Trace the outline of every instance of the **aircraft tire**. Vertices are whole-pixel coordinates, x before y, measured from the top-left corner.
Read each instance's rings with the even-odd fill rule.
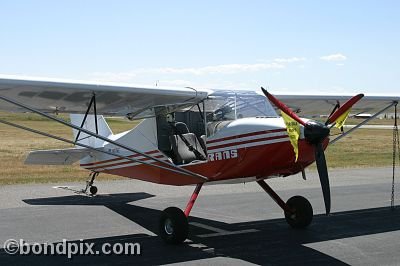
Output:
[[[179,244],[185,241],[188,235],[188,222],[187,218],[182,210],[178,208],[174,207],[169,207],[163,211],[159,221],[159,236],[168,244]]]
[[[89,190],[91,194],[92,195],[96,195],[98,191],[97,187],[95,186],[90,186]]]
[[[301,196],[294,196],[288,200],[286,204],[292,209],[293,209],[295,213],[294,214],[286,213],[285,211],[285,218],[287,222],[292,228],[297,229],[303,229],[310,225],[311,222],[313,218],[313,210],[311,205],[309,201],[305,198]]]

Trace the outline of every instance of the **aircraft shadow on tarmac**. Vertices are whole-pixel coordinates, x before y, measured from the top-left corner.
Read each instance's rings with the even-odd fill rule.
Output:
[[[258,264],[286,265],[295,264],[315,264],[344,265],[342,261],[303,245],[306,244],[344,238],[369,235],[400,230],[400,210],[392,211],[386,207],[334,213],[328,217],[324,215],[316,215],[311,226],[306,230],[297,231],[290,228],[284,219],[278,219],[231,224],[190,216],[189,223],[200,224],[206,227],[223,229],[227,234],[204,237],[212,232],[207,229],[192,225],[190,227],[189,241],[179,246],[167,246],[157,237],[144,234],[118,235],[120,236],[91,239],[85,239],[85,242],[94,243],[97,248],[104,243],[141,243],[142,256],[104,255],[93,256],[75,255],[72,260],[73,263],[86,265],[97,264],[124,264],[129,263],[154,265],[158,264],[177,263],[209,258],[222,257],[234,258]],[[132,205],[132,202],[155,196],[147,193],[125,193],[121,194],[100,195],[92,198],[79,195],[23,200],[29,205],[102,205],[125,217],[152,232],[157,233],[159,210]],[[0,261],[5,264],[55,264],[62,265],[72,262],[65,256],[17,256],[7,255],[2,248],[0,254]]]

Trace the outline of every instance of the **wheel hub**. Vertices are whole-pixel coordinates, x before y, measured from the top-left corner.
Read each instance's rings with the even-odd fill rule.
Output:
[[[172,235],[174,231],[171,219],[166,219],[164,226],[164,231],[165,229],[166,234],[171,235]]]

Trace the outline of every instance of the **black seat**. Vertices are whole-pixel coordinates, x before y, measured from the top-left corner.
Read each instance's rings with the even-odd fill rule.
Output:
[[[173,124],[174,132],[175,130],[175,135],[177,135],[189,133],[189,130],[186,124],[182,122],[176,122]]]
[[[206,156],[201,145],[199,141],[194,133],[185,133],[187,134],[175,135],[170,136],[170,141],[172,145],[172,149],[175,156],[175,164],[186,164],[191,162],[195,160],[205,160]]]

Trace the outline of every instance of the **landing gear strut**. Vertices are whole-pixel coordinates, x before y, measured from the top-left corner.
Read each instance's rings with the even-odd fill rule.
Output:
[[[93,185],[95,178],[100,174],[97,172],[92,172],[90,175],[90,181],[89,179],[86,183],[86,188],[82,190],[83,193],[87,193],[88,188],[90,193],[92,196],[96,195],[98,190],[96,186]]]
[[[256,182],[272,197],[272,198],[284,211],[286,221],[292,228],[297,229],[301,229],[305,228],[310,225],[313,217],[313,210],[311,205],[308,200],[301,196],[295,196],[291,198],[285,203],[272,189],[264,180],[260,180]]]
[[[179,244],[185,241],[188,235],[188,217],[200,191],[203,184],[201,183],[196,185],[196,187],[186,207],[184,212],[180,209],[176,207],[169,207],[163,211],[159,221],[159,236],[168,244]]]

